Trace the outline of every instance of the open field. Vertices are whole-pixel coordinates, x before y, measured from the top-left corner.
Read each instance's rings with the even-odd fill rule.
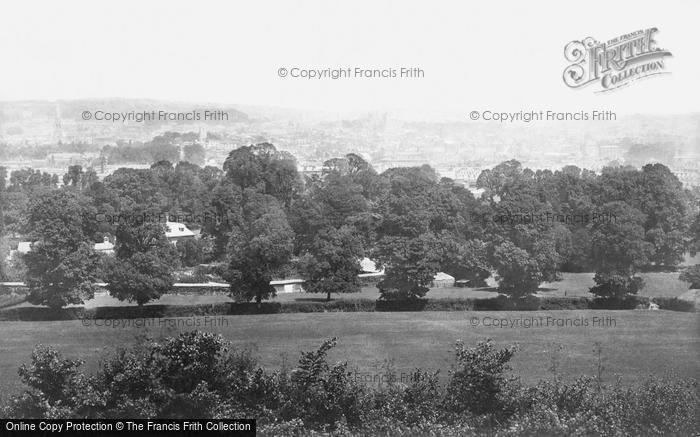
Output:
[[[514,371],[529,383],[552,376],[546,371],[559,344],[564,347],[560,360],[560,373],[566,377],[584,374],[592,375],[595,369],[594,342],[602,343],[606,380],[611,381],[619,373],[628,384],[647,374],[671,372],[700,379],[700,330],[698,314],[661,311],[579,311],[522,312],[469,312],[285,314],[249,316],[199,317],[172,319],[146,319],[147,327],[134,325],[116,328],[94,325],[95,321],[67,321],[34,323],[22,322],[0,322],[3,335],[0,339],[0,389],[3,394],[22,389],[17,376],[17,367],[28,360],[35,343],[52,344],[68,357],[80,357],[86,360],[88,369],[94,369],[101,353],[117,346],[132,343],[137,335],[147,333],[152,336],[170,335],[192,328],[184,325],[201,323],[200,329],[216,332],[238,345],[252,347],[264,366],[279,367],[284,360],[296,362],[300,351],[316,348],[324,338],[338,336],[340,345],[330,354],[331,360],[347,360],[363,378],[383,374],[382,364],[393,359],[396,375],[404,373],[415,367],[440,370],[443,376],[453,362],[453,347],[456,340],[463,339],[468,345],[491,336],[498,345],[519,344],[521,349],[513,361]],[[546,317],[586,321],[588,326],[547,326],[546,319],[530,328],[523,327],[523,319]],[[520,320],[520,326],[502,328],[487,326],[493,319]],[[610,316],[615,322],[600,323]],[[600,326],[593,326],[597,319]]]

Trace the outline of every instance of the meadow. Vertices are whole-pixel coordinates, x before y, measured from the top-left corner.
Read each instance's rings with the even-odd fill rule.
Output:
[[[375,386],[387,373],[387,367],[397,379],[415,367],[440,371],[443,378],[454,361],[454,344],[460,339],[469,345],[490,337],[500,346],[519,344],[520,350],[513,360],[513,373],[527,383],[554,377],[550,367],[555,363],[559,377],[570,378],[583,374],[595,375],[599,359],[593,351],[596,341],[601,345],[605,381],[613,382],[618,374],[624,383],[634,383],[646,375],[671,373],[700,379],[700,327],[697,313],[638,310],[614,311],[569,310],[541,312],[486,312],[336,313],[198,317],[134,320],[82,320],[40,322],[0,322],[0,393],[15,393],[23,388],[17,377],[17,368],[28,361],[34,345],[40,343],[54,346],[67,357],[85,359],[87,370],[93,370],[104,353],[118,346],[132,343],[145,334],[152,337],[169,336],[185,330],[198,329],[219,333],[237,346],[250,348],[263,366],[275,368],[298,361],[299,351],[315,349],[326,337],[339,337],[338,347],[330,353],[330,361],[347,361],[360,379]]]

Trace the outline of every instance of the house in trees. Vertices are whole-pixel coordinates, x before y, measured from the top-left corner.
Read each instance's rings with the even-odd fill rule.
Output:
[[[377,268],[376,263],[369,258],[366,257],[360,260],[360,264],[361,272],[358,276],[363,284],[376,284],[384,277],[385,273],[385,268],[380,268],[382,269]]]
[[[455,278],[447,273],[442,272],[438,272],[434,277],[431,283],[431,288],[442,288],[453,287],[455,284]]]
[[[97,243],[93,246],[96,252],[108,255],[113,255],[114,253],[114,247],[115,245],[111,242],[109,237],[105,235],[103,242],[99,243]]]
[[[188,228],[185,224],[176,222],[171,222],[169,221],[165,223],[166,227],[165,234],[166,237],[171,243],[176,244],[181,241],[189,239],[195,239],[196,234]]]

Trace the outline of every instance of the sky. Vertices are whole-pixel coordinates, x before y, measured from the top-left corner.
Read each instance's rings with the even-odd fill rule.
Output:
[[[560,1],[538,2],[506,1],[330,1],[326,0],[234,1],[21,1],[3,1],[0,5],[0,101],[99,98],[140,98],[313,109],[328,111],[403,110],[416,114],[467,113],[472,110],[523,111],[536,110],[572,111],[600,109],[628,113],[683,113],[700,111],[700,62],[698,58],[700,1]],[[563,48],[568,42],[591,36],[601,41],[648,27],[658,27],[657,44],[674,55],[666,60],[669,74],[648,78],[611,93],[594,93],[592,88],[570,89],[562,82],[562,73],[567,64]],[[420,67],[425,73],[421,79],[372,79],[312,80],[278,76],[279,68],[397,68]]]

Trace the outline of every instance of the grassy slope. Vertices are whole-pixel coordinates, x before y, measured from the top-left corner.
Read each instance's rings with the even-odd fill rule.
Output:
[[[700,378],[698,362],[700,347],[700,328],[698,314],[661,311],[580,311],[522,312],[471,312],[287,314],[252,316],[230,316],[216,319],[219,326],[203,328],[219,333],[239,345],[250,345],[265,366],[280,366],[285,355],[288,361],[296,362],[300,350],[314,349],[325,337],[338,336],[341,342],[331,355],[331,360],[347,360],[364,375],[381,372],[383,361],[393,360],[396,373],[406,372],[415,367],[441,369],[444,376],[453,360],[453,345],[458,338],[470,344],[490,336],[500,345],[519,343],[521,350],[514,359],[514,371],[529,383],[550,376],[547,371],[556,343],[565,347],[560,363],[561,375],[594,374],[593,342],[599,341],[603,344],[607,380],[612,382],[613,374],[621,374],[625,382],[633,382],[645,374],[673,371],[685,376]],[[33,345],[40,342],[53,345],[70,357],[81,357],[87,360],[88,368],[93,369],[101,353],[118,345],[133,342],[136,335],[148,332],[150,336],[170,335],[187,328],[151,327],[132,327],[117,329],[107,327],[83,326],[80,321],[36,322],[1,322],[0,355],[0,393],[12,392],[22,388],[16,377],[19,364],[28,361]],[[616,327],[565,327],[497,328],[471,325],[471,317],[478,317],[480,326],[484,317],[516,318],[545,316],[574,319],[584,317],[591,321],[594,316],[612,316],[616,322]],[[189,319],[164,319],[168,322],[179,320],[183,323]],[[203,324],[205,318],[196,318]]]

